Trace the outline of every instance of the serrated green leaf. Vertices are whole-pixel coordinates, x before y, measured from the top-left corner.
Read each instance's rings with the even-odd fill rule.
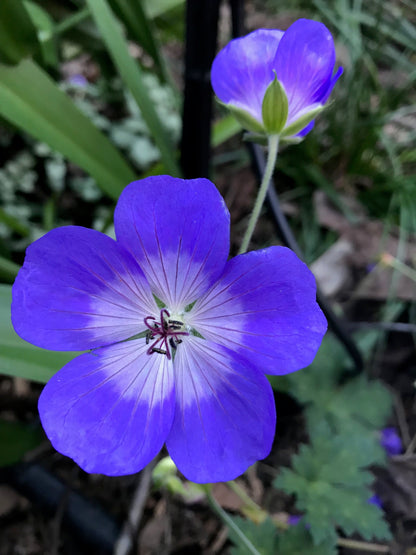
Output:
[[[324,341],[312,365],[298,373],[286,376],[288,384],[287,391],[300,402],[306,405],[306,412],[308,429],[311,433],[322,422],[326,422],[336,432],[354,435],[364,434],[372,444],[371,437],[375,437],[373,431],[383,427],[391,410],[392,402],[391,396],[387,389],[379,382],[375,380],[369,380],[363,375],[354,378],[342,384],[338,384],[341,376],[345,371],[345,354],[342,347],[329,335]]]
[[[260,524],[256,524],[240,517],[234,517],[233,520],[238,527],[256,548],[259,554],[264,555],[269,555],[277,553],[277,534],[276,527],[270,519],[267,519]],[[231,555],[253,555],[245,546],[241,544],[231,528],[229,528],[229,538],[237,545],[231,548]]]
[[[286,124],[288,113],[288,99],[283,85],[275,76],[274,80],[267,87],[262,104],[262,117],[265,129],[270,134],[279,134]]]
[[[26,452],[36,447],[43,440],[43,435],[39,427],[35,427],[20,423],[0,420],[0,467],[10,465],[20,461]]]
[[[383,519],[383,513],[378,507],[368,502],[372,494],[369,484],[373,481],[373,476],[365,468],[374,463],[374,447],[368,448],[366,438],[361,436],[339,435],[332,434],[330,428],[325,423],[311,436],[311,445],[303,445],[292,461],[293,470],[283,469],[273,484],[287,493],[296,495],[296,507],[304,513],[304,520],[308,523],[313,539],[316,544],[330,538],[337,526],[341,527],[346,534],[359,533],[366,539],[387,539],[391,537],[387,526]]]
[[[353,417],[362,422],[375,429],[381,428],[385,423],[391,411],[392,405],[391,393],[379,382],[375,381],[370,381],[363,375],[349,381],[341,388],[340,388],[336,397],[329,407],[329,410],[340,418]]]
[[[336,542],[336,533],[333,537],[325,539],[322,543],[314,545],[312,537],[310,533],[305,527],[303,519],[298,525],[292,526],[282,534],[279,535],[277,553],[284,555],[334,555],[337,553]]]
[[[300,372],[295,372],[284,377],[289,381],[290,387],[289,392],[301,403],[307,403],[312,402],[316,399],[318,405],[321,401],[315,396],[319,396],[321,391],[325,389],[325,395],[327,395],[327,390],[332,389],[333,386],[338,383],[340,377],[345,370],[345,352],[339,341],[330,334],[327,334],[324,338],[320,348],[312,364]]]

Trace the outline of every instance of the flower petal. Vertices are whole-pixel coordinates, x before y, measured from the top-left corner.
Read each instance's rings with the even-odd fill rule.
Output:
[[[328,29],[321,23],[311,20],[299,19],[288,28],[279,44],[274,63],[278,79],[283,83],[289,100],[289,109],[288,124],[292,121],[299,111],[313,104],[326,102],[328,89],[334,84],[332,77],[335,61],[335,50],[332,36]]]
[[[211,342],[191,336],[179,346],[174,361],[176,396],[176,411],[171,431],[166,442],[169,453],[181,472],[190,480],[201,483],[231,480],[241,474],[254,462],[267,456],[270,451],[275,431],[275,410],[272,390],[266,378],[248,363],[228,350]]]
[[[12,320],[16,332],[27,341],[44,348],[60,350],[84,350],[126,339],[144,330],[143,318],[151,314],[157,314],[158,310],[145,277],[131,255],[112,239],[96,231],[80,227],[69,226],[54,229],[28,247],[24,264],[17,277],[13,287]]]
[[[55,374],[45,387],[39,401],[39,411],[43,427],[54,447],[63,454],[70,457],[87,472],[111,475],[120,475],[136,473],[152,460],[160,450],[170,430],[174,412],[174,386],[172,362],[160,354],[147,355],[144,339],[128,341],[79,356]]]
[[[155,176],[131,183],[122,193],[115,212],[115,229],[118,240],[132,252],[150,283],[155,294],[166,303],[169,309],[174,312],[180,310],[193,301],[213,283],[221,273],[225,265],[229,249],[229,213],[222,198],[214,185],[205,179],[184,180],[167,176]]]
[[[262,102],[266,89],[273,79],[274,60],[279,42],[283,35],[283,31],[261,29],[251,33],[244,37],[232,40],[220,51],[214,60],[211,71],[211,78],[212,86],[217,97],[224,103],[230,103],[247,111],[260,122],[262,122]]]
[[[316,288],[314,276],[292,251],[284,247],[270,247],[270,248],[238,256],[227,263],[223,276],[219,280],[194,306],[187,316],[187,322],[192,326],[205,338],[216,342],[236,351],[258,368],[267,374],[285,374],[299,369],[311,363],[319,347],[327,326],[325,318],[316,302]]]

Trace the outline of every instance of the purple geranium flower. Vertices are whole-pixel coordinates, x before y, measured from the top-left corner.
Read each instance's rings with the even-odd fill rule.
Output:
[[[48,382],[39,400],[39,411],[45,431],[57,450],[75,460],[85,471],[110,475],[134,474],[154,458],[165,442],[172,459],[187,478],[200,483],[233,479],[270,452],[275,428],[275,412],[272,390],[264,374],[285,374],[310,364],[326,331],[326,322],[315,300],[315,278],[290,249],[275,247],[242,255],[227,261],[229,246],[229,212],[215,186],[207,179],[184,180],[159,175],[129,184],[121,195],[115,211],[116,240],[91,229],[70,226],[54,229],[28,247],[26,259],[13,287],[12,320],[18,335],[38,346],[58,350],[92,350],[73,359]]]
[[[397,455],[401,453],[403,449],[403,447],[401,439],[397,432],[397,430],[393,427],[386,427],[381,431],[380,442],[383,447],[386,451],[388,455],[392,456],[393,455]]]
[[[212,85],[217,97],[233,111],[244,115],[243,120],[253,123],[251,130],[257,132],[264,130],[262,110],[263,101],[267,89],[276,77],[283,86],[288,102],[288,116],[281,134],[290,136],[296,134],[304,135],[312,129],[313,123],[312,119],[323,107],[342,72],[342,67],[333,76],[335,61],[335,50],[332,36],[328,29],[321,23],[311,20],[299,19],[289,27],[287,31],[261,29],[253,32],[244,37],[235,39],[219,52],[212,65],[211,76]]]

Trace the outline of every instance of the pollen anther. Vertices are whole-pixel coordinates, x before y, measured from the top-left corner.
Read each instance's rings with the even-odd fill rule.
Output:
[[[155,317],[149,316],[144,319],[144,323],[148,329],[145,336],[147,346],[154,338],[156,338],[147,351],[148,356],[154,353],[166,355],[169,360],[172,358],[171,349],[176,350],[177,347],[182,341],[179,336],[186,336],[190,334],[186,331],[182,331],[184,328],[184,323],[178,320],[171,320],[169,311],[165,308],[160,311],[160,318],[157,322]]]

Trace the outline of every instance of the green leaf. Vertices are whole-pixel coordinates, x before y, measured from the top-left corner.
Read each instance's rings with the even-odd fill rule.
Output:
[[[46,11],[37,4],[29,0],[24,0],[24,5],[32,21],[36,28],[44,65],[45,64],[56,68],[58,64],[58,57],[56,43],[54,35],[55,26],[53,20]]]
[[[147,125],[152,136],[161,153],[162,160],[168,173],[174,176],[181,175],[180,170],[174,155],[174,149],[160,120],[155,110],[153,103],[150,98],[146,87],[143,82],[141,69],[129,54],[128,48],[118,23],[106,0],[86,0],[98,28],[123,81],[130,90],[141,111],[142,116]]]
[[[145,10],[148,16],[152,18],[163,16],[167,12],[185,4],[185,0],[145,0],[144,2]]]
[[[378,381],[370,381],[362,374],[331,391],[328,387],[326,401],[320,406],[314,403],[307,408],[308,427],[312,429],[316,423],[324,419],[331,425],[334,430],[340,431],[361,433],[365,437],[366,431],[377,430],[384,426],[392,408],[392,397],[388,390]]]
[[[117,15],[125,25],[132,39],[143,47],[146,51],[153,59],[165,81],[169,80],[160,46],[154,28],[143,7],[142,3],[135,0],[110,0],[111,6]]]
[[[368,502],[372,494],[369,484],[374,478],[365,468],[378,461],[378,454],[367,446],[366,440],[360,436],[340,435],[333,435],[327,426],[322,425],[311,438],[311,445],[303,445],[298,454],[292,458],[293,470],[284,468],[273,484],[287,493],[296,495],[296,507],[304,513],[304,520],[309,526],[315,544],[332,539],[335,533],[335,527],[340,526],[347,535],[358,533],[368,540],[372,538],[383,539],[390,539],[391,535],[380,508]]]
[[[124,187],[135,179],[135,175],[124,159],[108,140],[55,84],[46,73],[30,60],[23,60],[19,65],[12,67],[0,66],[0,114],[7,120],[59,151],[90,174],[105,192],[114,199],[117,199]]]
[[[283,555],[336,555],[337,551],[336,542],[336,535],[327,539],[315,546],[310,532],[305,527],[304,521],[303,520],[295,526],[290,526],[288,530],[279,535],[277,553],[281,553]]]
[[[7,211],[0,207],[0,222],[1,222],[18,234],[23,237],[28,237],[30,234],[30,229],[16,217],[11,215]]]
[[[23,58],[34,52],[38,47],[38,43],[36,30],[21,0],[0,0],[0,62],[8,64],[16,64]]]
[[[8,282],[12,284],[20,268],[17,264],[0,255],[0,280]]]
[[[285,128],[284,129],[281,134],[282,137],[289,137],[298,133],[306,127],[312,120],[316,118],[316,116],[320,114],[325,107],[322,105],[317,105],[317,106],[301,116]]]
[[[214,148],[218,146],[227,140],[234,136],[242,130],[242,126],[232,115],[228,115],[215,122],[212,135],[211,146]]]
[[[267,519],[260,524],[256,524],[248,520],[238,517],[234,517],[233,520],[236,525],[256,548],[259,554],[264,555],[269,555],[277,552],[277,532],[275,526],[271,520]],[[229,528],[229,537],[236,545],[236,547],[231,548],[231,555],[252,555],[252,553],[239,539],[231,528]]]
[[[17,422],[13,422],[0,420],[0,467],[10,465],[16,463],[22,459],[26,452],[37,447],[44,437],[39,427],[34,427]]]
[[[345,362],[346,358],[342,346],[331,336],[327,336],[324,340],[320,349],[313,363],[301,372],[287,376],[285,380],[287,384],[286,390],[291,394],[301,403],[306,405],[306,412],[309,431],[313,430],[316,425],[323,421],[330,425],[334,431],[355,434],[361,433],[371,444],[376,441],[374,431],[383,427],[391,411],[392,399],[388,390],[379,382],[375,380],[369,380],[363,375],[351,379],[341,384],[337,383],[346,369]]]
[[[265,93],[262,104],[262,116],[265,129],[270,134],[279,134],[285,126],[288,115],[288,99],[283,85],[275,76],[274,80],[268,86]]]
[[[16,333],[13,328],[10,317],[11,295],[11,286],[0,285],[0,374],[24,378],[43,383],[45,383],[62,367],[79,353],[72,353],[49,351],[36,347],[22,340]]]

